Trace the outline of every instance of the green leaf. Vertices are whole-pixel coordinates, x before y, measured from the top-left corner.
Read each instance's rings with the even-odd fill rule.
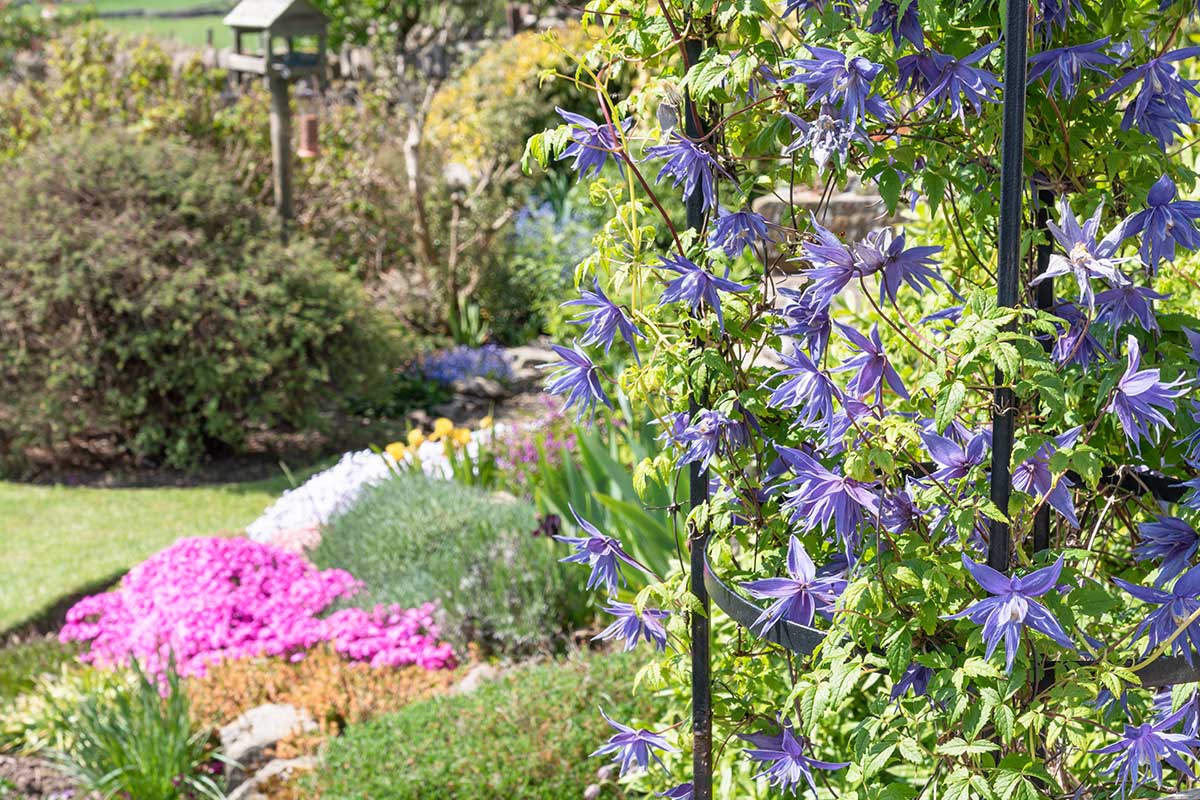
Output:
[[[939,433],[943,432],[954,419],[963,406],[966,396],[966,386],[960,381],[956,381],[945,387],[939,394],[934,417],[936,427]]]

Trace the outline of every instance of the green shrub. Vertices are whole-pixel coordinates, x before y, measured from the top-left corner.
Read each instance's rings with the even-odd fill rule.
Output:
[[[348,729],[344,737],[331,741],[317,778],[324,800],[350,800],[354,798],[508,800],[577,800],[595,779],[602,760],[587,758],[613,731],[598,714],[597,703],[615,719],[625,722],[648,720],[666,711],[665,702],[643,691],[635,700],[628,679],[639,667],[635,654],[616,654],[529,666],[467,694],[440,697],[414,703],[396,713]],[[600,797],[621,797],[616,787],[608,783]]]
[[[70,135],[44,141],[8,167],[0,207],[0,373],[6,389],[0,401],[0,426],[14,436],[13,446],[106,438],[133,456],[187,466],[205,453],[240,448],[248,431],[263,426],[312,426],[340,392],[370,395],[394,358],[393,337],[360,288],[303,241],[282,248],[268,222],[227,177],[218,158],[172,142],[141,143],[119,133],[85,137]]]
[[[65,723],[69,719],[73,736],[67,751],[54,754],[64,767],[88,789],[106,797],[126,797],[141,800],[178,800],[182,797],[211,800],[221,800],[225,796],[213,777],[214,756],[209,743],[209,731],[192,729],[188,699],[173,668],[167,671],[165,685],[136,669],[135,681],[112,694],[87,694],[76,703],[57,705]]]
[[[549,542],[531,535],[536,526],[534,510],[527,502],[497,496],[447,480],[432,480],[416,473],[402,475],[367,489],[347,512],[330,522],[311,558],[321,568],[343,568],[364,582],[368,590],[354,601],[367,607],[379,602],[413,606],[435,599],[440,605],[439,620],[444,638],[460,650],[474,642],[486,653],[520,654],[542,648],[577,624],[580,614],[571,603],[574,591]]]
[[[56,672],[31,677],[28,689],[10,702],[0,703],[0,750],[30,753],[53,751],[61,753],[69,752],[74,743],[76,730],[85,698],[107,702],[115,700],[117,694],[128,691],[133,684],[135,676],[130,671],[101,669],[81,664],[62,664]]]

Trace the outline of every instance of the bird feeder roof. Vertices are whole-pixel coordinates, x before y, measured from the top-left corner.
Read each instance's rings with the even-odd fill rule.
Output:
[[[222,20],[226,26],[247,30],[260,31],[289,36],[301,36],[324,33],[328,23],[328,19],[307,0],[243,0]]]

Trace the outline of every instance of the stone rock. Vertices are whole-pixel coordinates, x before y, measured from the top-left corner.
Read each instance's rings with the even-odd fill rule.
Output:
[[[458,394],[473,398],[481,398],[489,400],[501,400],[511,396],[511,392],[499,382],[493,379],[482,376],[472,376],[468,378],[454,380],[451,384],[452,390]]]
[[[512,369],[514,382],[519,385],[531,387],[537,387],[541,385],[545,371],[541,367],[561,360],[553,350],[546,346],[533,344],[508,349],[507,353],[512,360]]]
[[[268,784],[276,781],[288,783],[299,772],[311,771],[317,767],[317,759],[311,755],[290,759],[273,759],[266,764],[251,777],[226,796],[228,800],[268,800],[269,795],[259,790],[266,789]]]
[[[265,758],[263,753],[291,733],[316,731],[316,723],[307,711],[288,704],[265,704],[246,711],[219,731],[222,752],[228,759],[237,762],[238,766],[225,766],[230,787],[240,786],[250,774],[256,774]]]
[[[823,204],[823,192],[818,188],[797,186],[791,193],[790,206],[787,200],[789,187],[781,186],[776,192],[759,197],[752,204],[752,209],[774,223],[792,226],[791,207],[795,207],[796,217],[803,229],[811,214],[816,213],[818,222],[848,243],[863,239],[870,232],[897,224],[901,219],[888,216],[886,207],[878,194],[863,188],[852,186],[828,196]],[[794,264],[784,264],[785,268],[795,269]]]
[[[479,663],[471,667],[461,681],[451,690],[453,694],[465,694],[475,691],[482,683],[498,678],[501,674],[501,670],[491,664]]]

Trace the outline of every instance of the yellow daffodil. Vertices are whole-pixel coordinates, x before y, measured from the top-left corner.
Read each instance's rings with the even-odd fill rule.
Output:
[[[459,445],[464,446],[470,443],[471,439],[471,433],[468,429],[462,428],[454,428],[450,435],[454,442]]]
[[[403,460],[407,453],[407,448],[403,442],[392,442],[385,447],[385,452],[398,462]]]
[[[479,422],[479,429],[484,430],[489,429],[493,427],[494,423],[493,417],[489,415],[482,418]]]
[[[434,424],[433,431],[429,438],[430,441],[436,441],[445,437],[451,433],[455,427],[453,422],[447,418],[443,417],[435,420]]]
[[[414,429],[409,431],[407,438],[408,446],[415,449],[421,445],[426,439],[424,433],[419,429]]]

